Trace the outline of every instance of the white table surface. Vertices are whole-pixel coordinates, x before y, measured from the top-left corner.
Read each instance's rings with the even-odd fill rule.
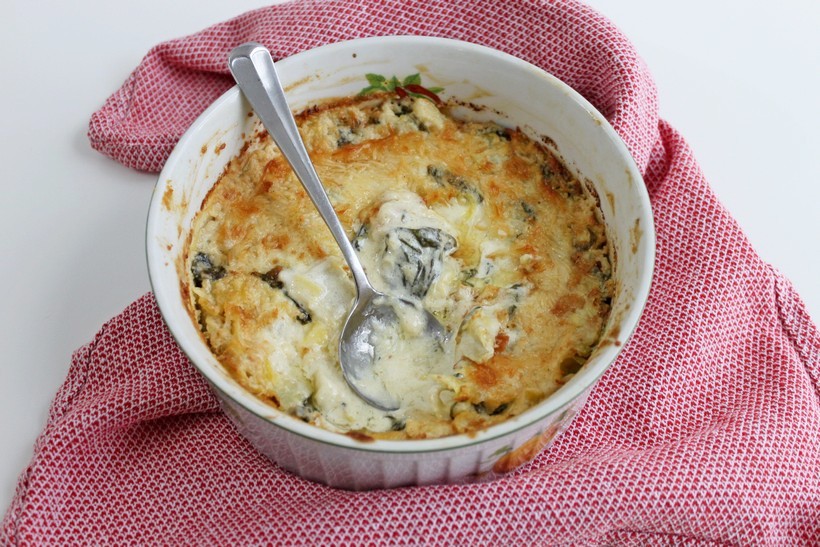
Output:
[[[0,511],[5,512],[20,474],[31,457],[33,444],[44,425],[50,401],[66,376],[72,351],[90,340],[103,323],[149,289],[143,250],[144,222],[155,176],[130,170],[90,149],[86,136],[88,117],[116,90],[153,44],[193,32],[244,11],[270,3],[260,0],[145,0],[125,3],[95,0],[29,2],[13,0],[0,21],[0,50],[5,51],[0,101],[2,111],[0,233],[2,305],[0,319]],[[659,88],[661,115],[675,125],[689,141],[715,191],[763,257],[792,279],[815,319],[820,318],[820,256],[820,175],[820,131],[820,2],[794,0],[753,5],[740,0],[692,0],[683,4],[648,0],[591,0],[591,4],[603,12],[631,37],[655,76]]]

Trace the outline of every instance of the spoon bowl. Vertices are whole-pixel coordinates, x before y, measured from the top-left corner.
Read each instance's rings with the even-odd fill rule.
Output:
[[[399,317],[394,306],[414,306],[424,322],[423,335],[427,337],[443,350],[449,338],[444,327],[432,314],[408,301],[390,296],[374,290],[360,291],[342,330],[339,343],[339,354],[343,373],[349,386],[363,399],[375,407],[387,411],[397,410],[400,406],[400,400],[386,389],[384,381],[374,372],[374,363],[377,358],[376,349],[378,343],[374,341],[373,334],[381,328],[390,329],[399,325]]]
[[[383,379],[374,374],[374,362],[379,357],[373,343],[375,329],[399,329],[401,324],[395,307],[413,303],[376,291],[369,280],[355,250],[338,218],[314,168],[300,136],[269,51],[260,44],[251,42],[238,46],[229,54],[229,68],[239,87],[300,181],[335,239],[351,271],[356,289],[356,298],[342,330],[339,342],[339,360],[344,378],[355,393],[370,405],[385,411],[397,410],[401,401],[385,387]],[[446,339],[445,327],[427,310],[419,309],[425,326],[423,334],[442,345]]]

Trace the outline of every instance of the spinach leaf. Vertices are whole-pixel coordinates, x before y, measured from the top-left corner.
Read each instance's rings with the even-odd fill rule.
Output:
[[[210,257],[206,253],[198,252],[191,261],[191,271],[195,287],[200,288],[205,278],[214,281],[223,278],[227,273],[224,267],[215,265]]]
[[[393,250],[396,254],[394,258],[392,271],[387,272],[390,279],[399,279],[402,285],[409,293],[417,298],[422,299],[426,296],[432,284],[441,273],[443,257],[453,251],[457,245],[455,238],[449,234],[437,228],[425,227],[415,229],[400,227],[389,232],[387,236],[386,251]]]

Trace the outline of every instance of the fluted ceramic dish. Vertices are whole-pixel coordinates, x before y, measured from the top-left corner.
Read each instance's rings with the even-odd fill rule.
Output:
[[[147,256],[151,282],[162,314],[175,339],[218,396],[227,415],[257,449],[284,468],[303,477],[340,488],[363,489],[487,479],[509,471],[531,460],[567,427],[604,371],[612,364],[638,322],[649,290],[654,262],[654,229],[649,199],[641,176],[628,150],[604,117],[587,101],[562,82],[529,63],[483,46],[443,39],[419,37],[379,37],[337,43],[303,52],[276,63],[292,107],[298,111],[320,100],[354,95],[367,85],[364,74],[405,75],[419,73],[425,85],[444,88],[440,95],[484,107],[460,109],[459,116],[476,119],[491,119],[509,127],[519,127],[531,137],[546,143],[580,179],[592,185],[599,197],[613,253],[616,293],[602,341],[581,370],[550,397],[522,414],[477,433],[422,440],[360,440],[313,426],[275,409],[246,392],[214,358],[187,308],[181,287],[186,278],[185,251],[193,219],[214,183],[254,129],[251,109],[236,87],[226,92],[199,117],[180,140],[159,177],[151,203],[147,225]]]

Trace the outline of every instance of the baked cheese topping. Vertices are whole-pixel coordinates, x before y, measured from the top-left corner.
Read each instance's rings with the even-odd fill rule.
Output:
[[[303,139],[330,198],[375,288],[417,305],[394,306],[400,321],[397,328],[375,328],[372,341],[375,349],[374,379],[400,403],[398,410],[386,412],[368,405],[353,392],[342,376],[337,353],[339,335],[356,293],[353,282],[334,240],[283,157],[264,131],[258,132],[238,157],[232,159],[195,220],[188,256],[190,274],[189,295],[203,334],[215,355],[244,387],[266,402],[305,421],[330,430],[380,438],[415,439],[474,432],[527,410],[552,393],[585,362],[601,335],[613,293],[606,235],[596,201],[552,154],[520,132],[493,124],[459,121],[428,99],[380,95],[338,101],[310,109],[297,117]],[[421,308],[433,314],[451,334],[449,343],[438,347],[425,334]]]

